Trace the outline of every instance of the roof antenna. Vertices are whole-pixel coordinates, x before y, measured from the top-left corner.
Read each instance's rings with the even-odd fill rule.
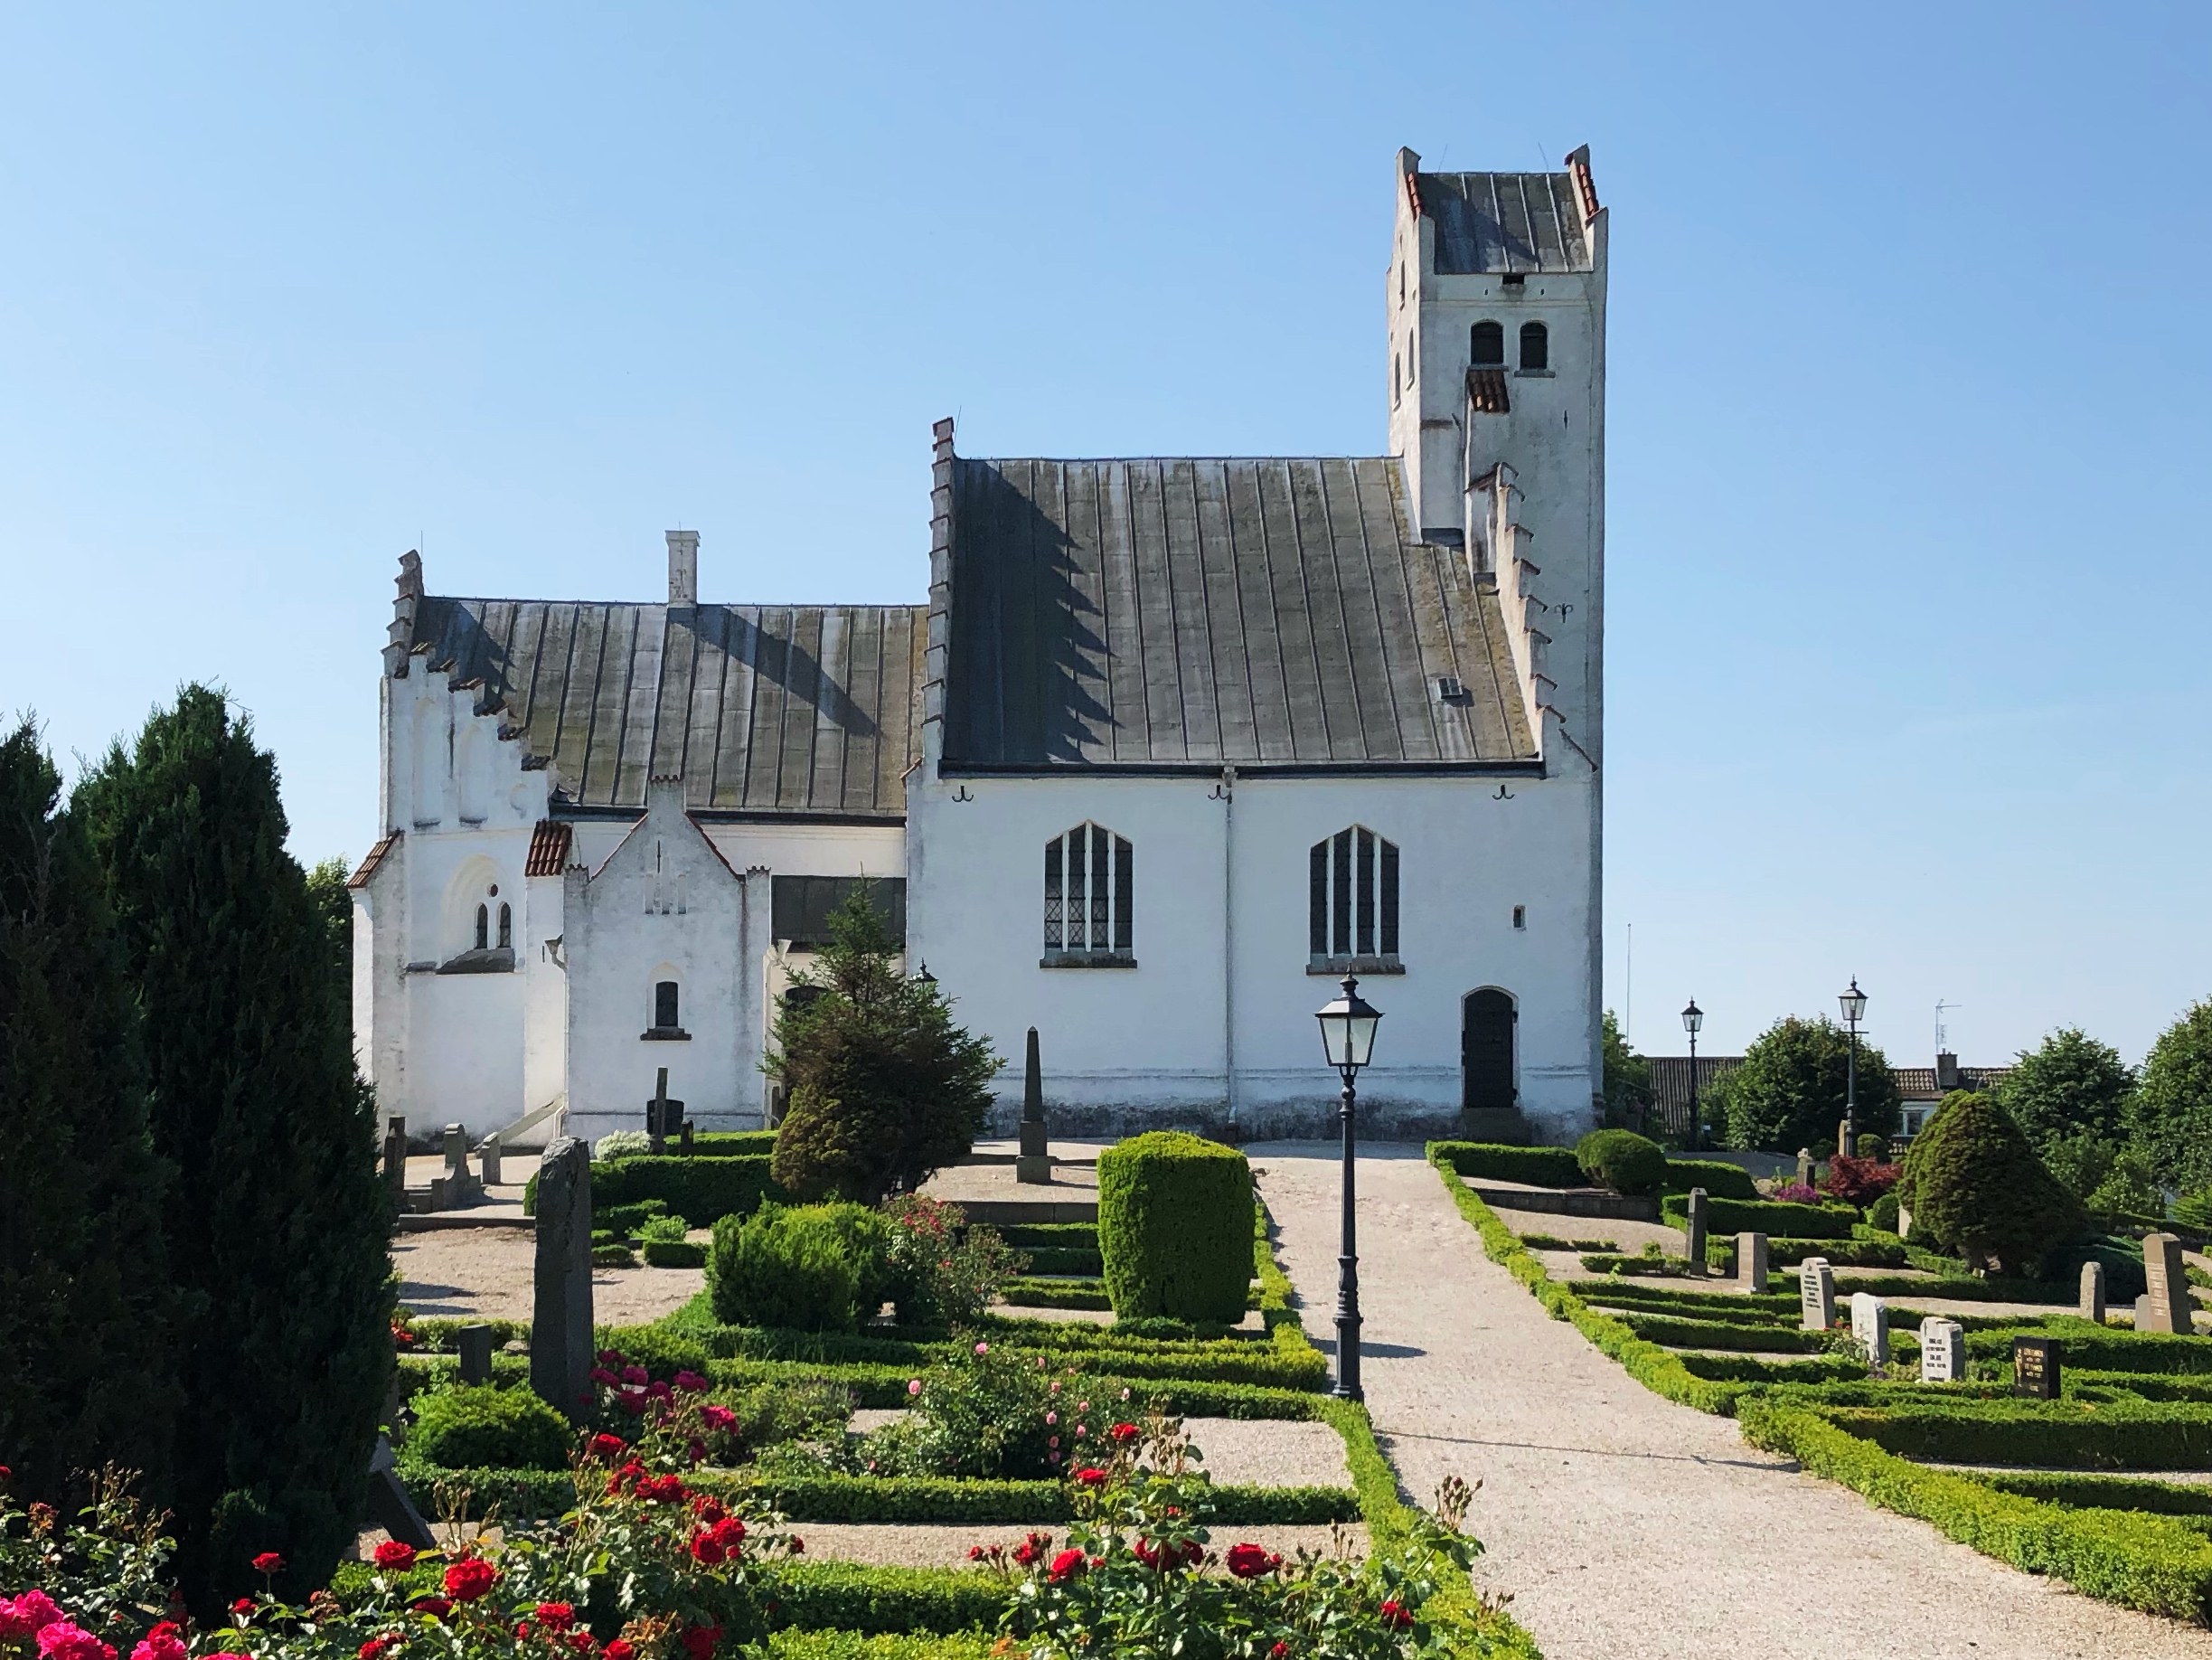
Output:
[[[1964,1006],[1945,1001],[1939,997],[1935,1006],[1935,1048],[1938,1054],[1948,1052],[1948,1034],[1944,1016],[1947,1010],[1953,1010]]]

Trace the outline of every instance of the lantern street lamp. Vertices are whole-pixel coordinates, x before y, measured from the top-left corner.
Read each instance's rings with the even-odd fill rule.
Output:
[[[1846,992],[1839,995],[1840,1006],[1851,1037],[1847,1071],[1847,1091],[1846,1110],[1839,1138],[1839,1153],[1847,1157],[1856,1156],[1855,1095],[1858,1027],[1864,1016],[1868,997],[1858,988],[1854,976]]]
[[[1696,1004],[1693,997],[1682,1012],[1681,1018],[1690,1043],[1690,1149],[1694,1152],[1700,1147],[1701,1132],[1696,1067],[1697,1043],[1704,1015]]]
[[[1342,1078],[1340,1113],[1341,1134],[1341,1207],[1339,1291],[1335,1322],[1337,1332],[1337,1376],[1332,1393],[1351,1401],[1364,1400],[1360,1379],[1360,1318],[1358,1297],[1355,1204],[1355,1075],[1370,1060],[1380,1013],[1359,995],[1356,978],[1349,975],[1341,983],[1341,995],[1317,1012],[1326,1061]]]

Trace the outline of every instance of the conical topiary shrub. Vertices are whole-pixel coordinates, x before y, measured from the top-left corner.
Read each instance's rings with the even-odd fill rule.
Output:
[[[2078,1202],[2052,1176],[2011,1117],[1989,1095],[1956,1091],[1946,1098],[1911,1147],[1898,1190],[1900,1200],[1912,1213],[1913,1234],[1964,1259],[1976,1271],[2034,1276],[2054,1249],[2085,1235],[2088,1221]]]

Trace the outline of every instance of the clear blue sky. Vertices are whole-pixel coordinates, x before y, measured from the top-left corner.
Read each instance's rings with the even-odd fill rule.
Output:
[[[1694,992],[1718,1053],[1785,1012],[1819,1013],[1854,972],[1892,1059],[1925,1061],[1939,995],[1964,1059],[1990,1062],[2071,1021],[2138,1055],[2174,1013],[2211,989],[2207,869],[2207,230],[2212,14],[2191,6],[1054,6],[11,7],[0,26],[0,560],[5,562],[0,709],[35,708],[57,752],[93,755],[189,676],[226,684],[279,755],[299,855],[359,854],[374,835],[375,683],[397,554],[420,544],[434,592],[650,599],[664,583],[663,530],[698,527],[708,599],[907,600],[925,591],[928,422],[955,412],[967,453],[1374,453],[1384,441],[1382,291],[1397,146],[1441,168],[1534,168],[1587,141],[1612,229],[1607,997],[1626,1005],[1626,925],[1635,924],[1633,1035],[1654,1053],[1680,1051],[1679,1007]]]

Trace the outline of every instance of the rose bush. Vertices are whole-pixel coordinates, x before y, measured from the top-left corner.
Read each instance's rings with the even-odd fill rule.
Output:
[[[863,1438],[849,1457],[863,1474],[1035,1478],[1056,1476],[1071,1467],[1102,1461],[1112,1420],[1126,1410],[1127,1389],[1094,1387],[1074,1365],[1055,1372],[1041,1356],[1020,1357],[964,1333],[950,1354],[908,1385],[910,1417],[884,1426]]]
[[[1030,1258],[1008,1246],[997,1231],[981,1224],[970,1225],[959,1206],[916,1193],[899,1193],[885,1200],[880,1208],[890,1224],[888,1258],[899,1324],[963,1325],[980,1318],[1010,1278],[1028,1271]]]

